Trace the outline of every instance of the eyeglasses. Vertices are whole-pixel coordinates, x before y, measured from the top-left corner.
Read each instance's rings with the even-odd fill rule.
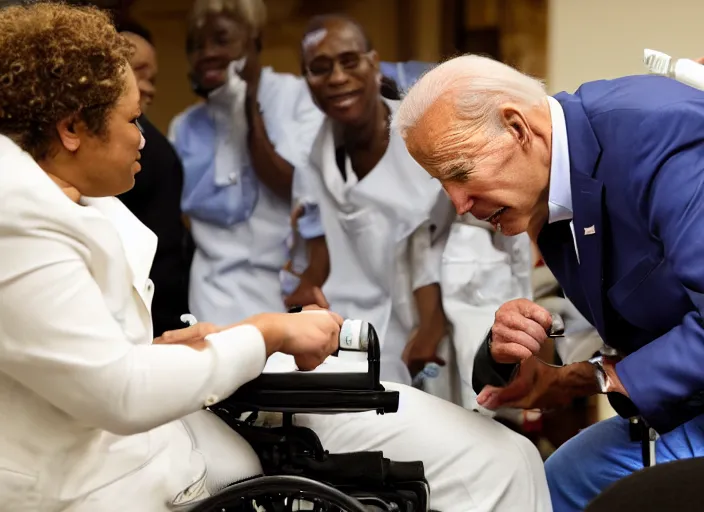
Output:
[[[336,62],[341,69],[348,72],[357,70],[360,66],[364,59],[370,57],[374,51],[367,52],[345,52],[338,55],[334,58],[323,56],[314,58],[305,68],[307,75],[309,79],[323,79],[331,75],[335,68]]]

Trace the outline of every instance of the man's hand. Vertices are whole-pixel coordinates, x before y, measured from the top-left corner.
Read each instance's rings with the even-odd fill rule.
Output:
[[[205,337],[210,334],[219,332],[224,329],[207,322],[199,322],[194,325],[186,328],[165,332],[159,337],[153,340],[153,344],[183,344],[197,350],[203,350],[206,346]]]
[[[561,367],[553,367],[542,363],[534,356],[521,363],[518,373],[506,387],[500,388],[489,386],[485,386],[477,397],[477,404],[491,410],[495,410],[501,407],[511,407],[525,409],[550,409],[562,407],[570,404],[575,398],[588,396],[599,393],[599,387],[595,376],[593,367],[587,362],[577,363]]]
[[[242,79],[247,83],[247,102],[256,107],[256,104],[258,91],[262,70],[262,66],[259,57],[259,53],[256,47],[256,41],[253,37],[248,40],[245,55],[247,59],[246,65],[239,74]]]
[[[285,298],[284,301],[286,307],[301,306],[315,305],[326,309],[330,307],[323,293],[321,288],[311,283],[303,276],[301,276],[301,280],[299,285],[293,293]]]
[[[433,363],[443,366],[447,363],[437,355],[437,350],[446,332],[445,327],[426,327],[422,326],[413,332],[406,346],[402,355],[402,359],[408,368],[412,378],[425,368],[426,364]]]
[[[548,310],[526,299],[516,299],[503,304],[496,313],[491,333],[491,356],[497,363],[510,364],[519,363],[526,360],[539,353],[542,345],[547,338],[547,333],[552,324],[552,318]]]

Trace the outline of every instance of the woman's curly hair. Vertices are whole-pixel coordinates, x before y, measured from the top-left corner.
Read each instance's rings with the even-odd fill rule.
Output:
[[[41,2],[28,5],[9,7],[0,10],[0,133],[9,137],[37,160],[44,159],[57,135],[56,124],[64,119],[73,118],[84,123],[91,132],[102,137],[106,132],[108,115],[124,92],[125,86],[124,74],[133,49],[130,43],[117,33],[108,15],[93,7],[79,7],[56,3]]]

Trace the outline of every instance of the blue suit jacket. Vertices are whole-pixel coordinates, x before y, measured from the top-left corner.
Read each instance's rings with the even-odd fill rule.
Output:
[[[645,418],[662,434],[704,412],[704,173],[704,93],[664,77],[634,76],[585,84],[573,95],[561,93],[556,96],[565,111],[569,146],[575,234],[580,260],[578,264],[568,223],[560,222],[544,226],[538,239],[545,260],[574,304],[598,331],[607,344],[630,354],[615,367],[626,389]]]

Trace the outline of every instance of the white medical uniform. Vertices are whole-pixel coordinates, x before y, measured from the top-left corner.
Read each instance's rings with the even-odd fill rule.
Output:
[[[189,141],[174,144],[184,162],[184,167],[188,166],[188,152],[215,151],[215,179],[220,187],[243,187],[242,196],[246,200],[248,194],[258,194],[251,210],[244,213],[245,219],[228,225],[221,225],[191,217],[192,233],[196,246],[190,278],[189,307],[198,320],[222,324],[237,322],[257,313],[284,311],[279,273],[287,258],[286,240],[290,233],[291,203],[275,194],[252,174],[244,172],[251,164],[246,143],[247,125],[244,119],[243,98],[239,96],[239,109],[233,107],[231,98],[218,92],[205,104],[200,104],[190,108],[175,119],[170,129],[170,140],[177,141],[184,124],[207,109],[214,120],[216,138],[209,147],[188,148]],[[257,96],[268,135],[278,154],[294,166],[305,151],[300,145],[286,145],[285,134],[298,130],[298,125],[315,126],[316,120],[322,121],[322,116],[311,100],[306,84],[302,79],[289,74],[274,73],[270,68],[263,68]]]
[[[505,302],[518,298],[532,298],[531,275],[532,257],[529,237],[525,234],[509,237],[495,231],[490,223],[479,221],[470,214],[465,214],[453,223],[443,256],[441,284],[444,310],[453,328],[453,342],[460,379],[462,406],[472,409],[477,408],[476,394],[472,388],[472,375],[474,356],[493,324],[496,311]]]
[[[298,187],[294,188],[294,201],[318,204],[331,264],[330,273],[322,289],[332,309],[346,317],[367,320],[377,329],[382,345],[382,377],[386,380],[410,384],[410,375],[401,357],[418,319],[413,291],[428,284],[439,283],[443,241],[452,217],[452,206],[438,182],[430,180],[427,174],[410,156],[400,135],[392,129],[387,150],[376,166],[362,180],[358,180],[347,156],[344,178],[336,161],[336,141],[332,120],[326,120],[316,138],[308,164],[296,170]],[[385,100],[392,113],[397,109],[398,101]]]

